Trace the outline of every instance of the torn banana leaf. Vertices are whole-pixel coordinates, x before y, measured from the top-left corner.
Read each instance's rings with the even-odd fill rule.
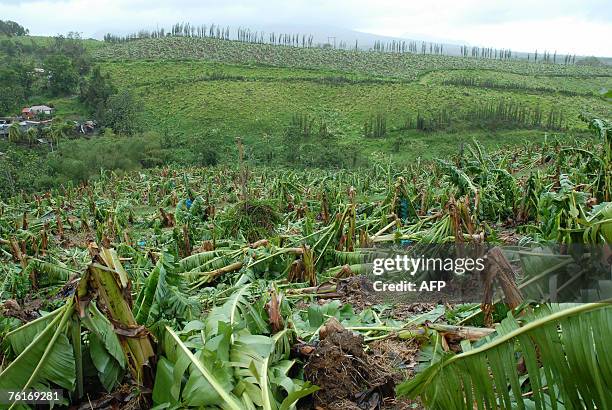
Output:
[[[17,357],[0,373],[0,390],[25,390],[36,385],[47,386],[52,383],[68,390],[74,390],[76,376],[74,354],[73,349],[66,334],[67,330],[67,325],[74,312],[72,297],[63,307],[51,313],[25,325],[9,333],[6,337]]]
[[[461,409],[534,408],[538,409],[589,408],[612,408],[612,352],[609,341],[612,337],[612,306],[606,302],[575,305],[553,305],[541,308],[529,322],[521,327],[511,314],[498,326],[496,334],[474,345],[464,341],[462,354],[445,353],[441,358],[415,377],[397,387],[397,395],[414,397],[419,396],[429,409]],[[523,361],[528,382],[527,386],[517,368],[519,360]]]
[[[98,309],[94,303],[90,303],[85,315],[81,320],[85,327],[91,332],[88,337],[89,339],[89,351],[92,361],[98,372],[99,378],[105,389],[110,392],[123,377],[124,371],[126,367],[126,359],[120,341],[115,333],[112,325],[108,320]]]

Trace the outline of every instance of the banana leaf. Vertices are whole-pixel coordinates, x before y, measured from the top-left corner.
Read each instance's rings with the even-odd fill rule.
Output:
[[[75,362],[73,349],[66,334],[66,327],[73,312],[73,299],[71,298],[64,306],[53,313],[21,327],[10,333],[6,336],[11,346],[18,355],[0,374],[0,390],[25,390],[34,386],[54,384],[69,390],[73,390],[76,378]]]
[[[199,268],[204,265],[216,258],[223,256],[231,252],[230,250],[223,250],[216,250],[203,252],[188,256],[180,260],[179,264],[182,270],[186,272]]]
[[[107,318],[103,316],[94,303],[90,303],[85,315],[81,320],[87,329],[91,331],[89,335],[89,351],[92,361],[98,372],[99,379],[107,391],[111,391],[122,378],[126,365],[126,359],[120,342],[113,329],[112,325]]]
[[[298,380],[290,379],[288,373],[295,361],[289,360],[292,331],[285,329],[272,336],[251,333],[249,329],[259,327],[248,322],[263,319],[250,300],[250,284],[233,293],[222,305],[214,308],[204,322],[191,322],[179,333],[166,326],[163,342],[164,355],[159,361],[153,393],[154,403],[159,406],[166,405],[170,406],[242,409],[263,409],[267,410],[294,409],[297,400],[315,391],[316,387]]]
[[[242,407],[239,400],[232,392],[231,376],[227,367],[221,366],[214,360],[214,356],[207,355],[202,349],[196,357],[170,327],[166,327],[166,335],[164,341],[164,352],[167,358],[157,372],[153,396],[155,400],[161,400],[155,404],[161,404],[167,400],[171,402],[178,402],[182,394],[186,396],[182,403],[188,406],[192,405],[197,406],[220,404],[225,408],[233,410],[241,410]],[[188,380],[185,386],[181,389],[184,372],[188,372]],[[162,391],[169,392],[162,395]]]
[[[608,302],[576,305],[554,305],[543,307],[537,311],[531,321],[521,327],[516,319],[510,315],[497,327],[497,334],[473,345],[469,343],[462,343],[463,353],[459,354],[447,353],[413,379],[405,382],[397,387],[397,395],[413,397],[419,396],[429,409],[470,409],[550,408],[554,409],[573,408],[603,409],[612,407],[612,356],[609,341],[612,336],[612,308]],[[525,375],[520,374],[517,368],[522,360],[525,366]]]

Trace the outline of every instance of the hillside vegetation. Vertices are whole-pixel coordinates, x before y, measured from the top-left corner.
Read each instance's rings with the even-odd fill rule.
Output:
[[[519,142],[528,136],[543,137],[542,131],[563,132],[569,130],[580,131],[586,129],[577,117],[582,110],[606,117],[611,114],[610,105],[600,97],[601,90],[612,88],[611,68],[528,62],[524,60],[502,60],[422,54],[307,48],[254,44],[208,38],[172,38],[137,40],[108,45],[93,52],[94,57],[118,85],[134,91],[142,99],[146,123],[156,132],[212,138],[219,150],[233,151],[230,142],[236,135],[245,138],[255,158],[286,162],[289,158],[305,165],[353,165],[357,150],[360,164],[373,151],[381,151],[399,161],[408,161],[420,156],[427,158],[447,154],[457,149],[458,145],[476,135],[487,147]],[[379,117],[385,125],[376,138],[366,138],[366,128]],[[510,111],[526,111],[523,116],[488,114],[483,117],[482,112],[497,110],[501,105]],[[333,140],[321,141],[316,137],[322,127]],[[543,119],[539,125],[527,117],[535,115],[536,110]],[[322,145],[325,152],[333,152],[332,160],[316,148]],[[560,118],[556,125],[547,123],[550,116]],[[296,117],[303,131],[294,132]],[[312,158],[326,158],[317,164],[313,164]],[[299,153],[305,150],[314,152],[307,157]],[[277,141],[273,150],[270,141]]]
[[[119,138],[113,144],[130,153],[131,159],[126,162],[103,160],[98,165],[130,169],[164,164],[201,165],[236,161],[234,138],[241,137],[245,143],[246,159],[257,163],[269,162],[292,167],[346,167],[365,166],[383,156],[400,163],[409,163],[419,158],[429,159],[450,155],[475,137],[488,149],[543,138],[548,134],[574,136],[586,133],[586,126],[578,117],[582,111],[606,118],[612,116],[611,106],[602,93],[612,88],[612,68],[508,59],[504,60],[424,54],[361,51],[265,45],[210,38],[163,38],[135,40],[114,44],[86,40],[77,48],[78,38],[47,40],[21,37],[10,41],[24,45],[23,54],[39,60],[41,54],[65,50],[78,50],[76,62],[99,67],[101,74],[95,82],[90,72],[83,73],[79,82],[80,93],[50,95],[43,78],[34,84],[32,102],[53,104],[58,118],[74,120],[96,119],[107,138]],[[82,161],[85,145],[74,142],[59,143],[59,153],[41,161],[41,168],[53,167],[41,187],[98,173]],[[108,95],[95,97],[96,91],[114,87],[123,97],[109,100]],[[115,100],[115,113],[130,112],[128,117],[111,120],[109,104]],[[85,102],[82,85],[88,83],[96,101]],[[15,169],[20,147],[7,149],[15,158],[6,168]],[[52,158],[58,155],[68,156],[70,167]],[[105,145],[102,141],[88,146],[94,150]],[[129,143],[121,138],[127,133],[135,139]],[[28,179],[13,186],[30,187]]]

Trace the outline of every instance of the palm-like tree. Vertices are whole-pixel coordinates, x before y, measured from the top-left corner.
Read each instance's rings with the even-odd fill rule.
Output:
[[[38,136],[38,129],[34,127],[30,127],[25,134],[29,146],[32,146]]]
[[[66,138],[73,129],[73,125],[71,123],[62,121],[63,120],[56,119],[52,123],[49,130],[49,135],[53,144],[58,145],[61,138]]]
[[[9,128],[8,141],[14,143],[18,143],[22,141],[23,135],[20,125],[17,123],[13,123]]]

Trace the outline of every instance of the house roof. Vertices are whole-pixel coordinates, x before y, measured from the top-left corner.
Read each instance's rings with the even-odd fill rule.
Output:
[[[31,106],[30,109],[32,111],[49,111],[54,109],[50,107],[45,105],[33,105],[35,106]]]
[[[31,111],[31,108],[27,107],[23,108],[21,112],[23,113],[27,113]]]

